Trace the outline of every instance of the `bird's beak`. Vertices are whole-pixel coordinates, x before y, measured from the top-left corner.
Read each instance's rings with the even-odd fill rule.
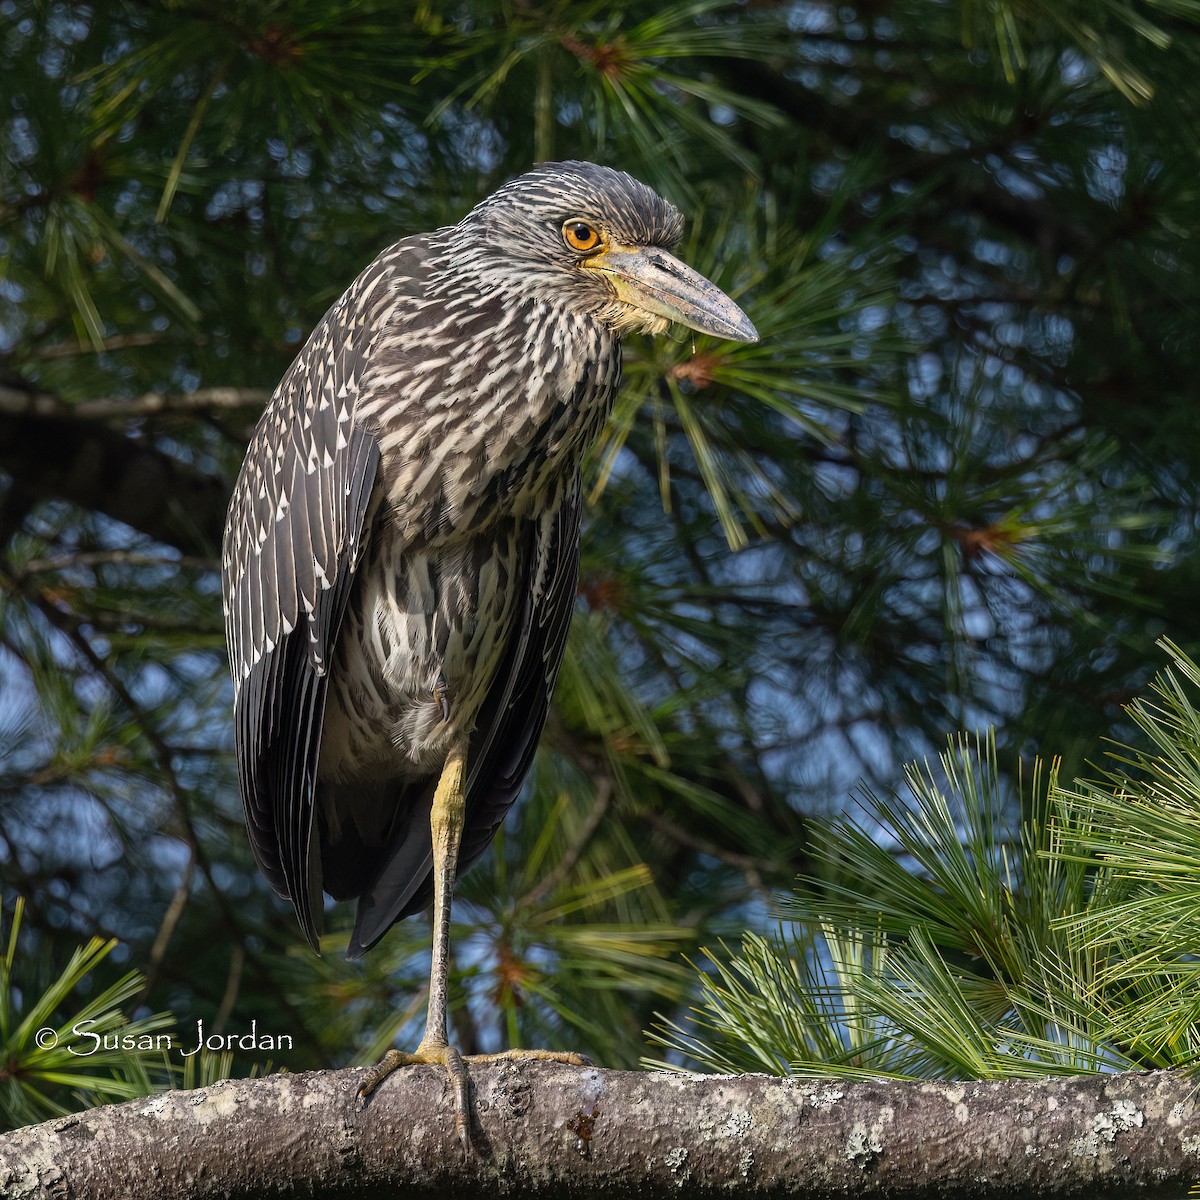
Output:
[[[729,297],[702,275],[666,251],[654,246],[630,247],[610,244],[608,248],[585,262],[584,266],[604,273],[610,280],[621,300],[634,307],[698,331],[734,341],[750,343],[759,341],[757,331],[745,314]]]

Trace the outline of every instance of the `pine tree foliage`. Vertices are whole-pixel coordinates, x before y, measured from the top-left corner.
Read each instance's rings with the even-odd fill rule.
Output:
[[[1145,681],[1156,636],[1199,651],[1195,385],[1198,352],[1200,15],[1193,0],[737,4],[703,0],[452,4],[0,0],[0,901],[26,904],[16,975],[43,958],[61,973],[79,945],[116,936],[145,979],[143,1007],[240,1031],[253,1020],[294,1037],[293,1070],[372,1056],[394,1037],[415,1038],[423,1005],[427,929],[408,921],[362,964],[338,961],[350,913],[331,909],[325,958],[312,957],[252,866],[238,812],[215,556],[227,496],[256,415],[310,329],[364,264],[395,237],[459,220],[474,202],[537,159],[583,157],[623,167],[658,187],[689,216],[682,253],[741,301],[764,335],[752,348],[681,336],[630,340],[619,407],[590,465],[579,600],[568,656],[531,788],[490,858],[462,883],[455,1024],[466,1048],[545,1040],[631,1066],[654,1010],[680,1021],[698,984],[679,956],[764,923],[765,901],[813,864],[809,817],[836,808],[861,777],[881,795],[955,729],[995,726],[998,764],[1058,752],[1072,778],[1100,737],[1133,735],[1122,705]],[[1034,983],[1006,1061],[1093,1062],[1094,1029],[1050,1050],[1059,1011],[1034,1022]],[[810,958],[816,970],[869,976],[893,955],[894,928],[873,928]],[[981,946],[941,944],[904,959],[920,979],[958,970]],[[888,1021],[832,1054],[888,1057]],[[1007,766],[993,781],[1005,817],[1018,792]],[[24,979],[14,993],[25,1014],[42,988]],[[896,879],[922,861],[895,853]],[[110,956],[89,978],[117,980]]]
[[[1143,736],[1137,746],[1117,753],[1103,783],[1085,783],[1061,794],[1065,820],[1055,851],[1065,860],[1103,863],[1093,886],[1091,904],[1068,928],[1097,960],[1096,986],[1104,991],[1112,1007],[1113,1041],[1132,1057],[1153,1066],[1192,1062],[1200,1052],[1200,1000],[1197,996],[1197,862],[1200,855],[1200,709],[1197,702],[1200,668],[1175,645],[1164,641],[1174,665],[1161,673],[1148,693],[1131,704],[1130,714]]]
[[[85,1103],[112,1103],[148,1093],[167,1084],[175,1076],[164,1053],[154,1053],[158,1034],[172,1024],[169,1013],[128,1018],[123,1008],[136,996],[145,980],[132,970],[64,1016],[72,995],[116,947],[116,941],[95,939],[77,949],[61,973],[53,979],[38,981],[38,966],[27,961],[16,971],[23,907],[18,900],[0,958],[0,1031],[6,1058],[0,1070],[0,1128],[9,1128],[67,1113]],[[22,991],[37,998],[26,1007],[20,1003]]]
[[[861,817],[814,826],[815,854],[827,871],[786,905],[787,922],[771,937],[747,932],[738,951],[706,951],[700,974],[703,1000],[687,1022],[660,1020],[654,1039],[660,1046],[715,1070],[897,1078],[1006,1078],[1189,1066],[1200,1060],[1200,1005],[1197,1001],[1197,861],[1200,856],[1200,666],[1167,642],[1173,663],[1130,708],[1145,747],[1113,750],[1103,779],[1062,785],[1053,770],[1044,781],[1035,769],[1020,819],[999,773],[994,739],[954,740],[938,765],[909,768],[907,798],[865,795]]]

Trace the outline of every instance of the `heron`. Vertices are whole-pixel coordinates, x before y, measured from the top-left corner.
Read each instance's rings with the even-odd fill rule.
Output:
[[[232,495],[223,541],[222,578],[241,797],[254,858],[275,892],[291,902],[306,939],[318,950],[325,894],[358,903],[347,957],[365,954],[398,921],[433,905],[433,939],[425,1034],[413,1053],[392,1050],[363,1080],[363,1096],[403,1063],[440,1063],[449,1075],[459,1136],[467,1145],[467,1069],[446,1036],[449,923],[455,878],[482,855],[524,784],[547,714],[576,597],[584,455],[602,430],[618,388],[624,334],[664,332],[672,322],[737,343],[757,341],[756,328],[732,299],[673,254],[684,227],[680,212],[651,188],[617,169],[574,161],[543,164],[500,187],[454,225],[401,239],[377,256],[326,313],[286,372],[256,426]],[[518,1049],[480,1058],[529,1056],[584,1063],[579,1055]]]

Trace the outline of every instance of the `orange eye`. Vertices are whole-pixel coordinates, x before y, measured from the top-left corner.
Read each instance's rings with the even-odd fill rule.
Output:
[[[589,252],[600,246],[601,238],[597,230],[584,221],[574,219],[566,222],[562,228],[562,235],[567,245],[574,250],[581,252]]]

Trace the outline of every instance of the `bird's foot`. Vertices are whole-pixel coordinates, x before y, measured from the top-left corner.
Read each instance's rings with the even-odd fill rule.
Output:
[[[456,1133],[465,1153],[471,1151],[469,1112],[469,1082],[462,1055],[452,1045],[422,1042],[414,1052],[404,1052],[390,1048],[382,1060],[366,1071],[357,1093],[360,1104],[391,1074],[400,1067],[421,1064],[439,1064],[446,1069],[453,1100]]]
[[[357,1093],[360,1104],[391,1074],[400,1067],[419,1064],[440,1064],[446,1068],[454,1105],[455,1130],[465,1153],[470,1153],[472,1148],[469,1108],[469,1081],[465,1063],[492,1063],[512,1061],[551,1061],[573,1066],[593,1066],[592,1060],[582,1054],[541,1049],[514,1049],[493,1053],[464,1056],[455,1048],[447,1044],[422,1042],[412,1053],[390,1049],[379,1063],[368,1069],[361,1082]]]

